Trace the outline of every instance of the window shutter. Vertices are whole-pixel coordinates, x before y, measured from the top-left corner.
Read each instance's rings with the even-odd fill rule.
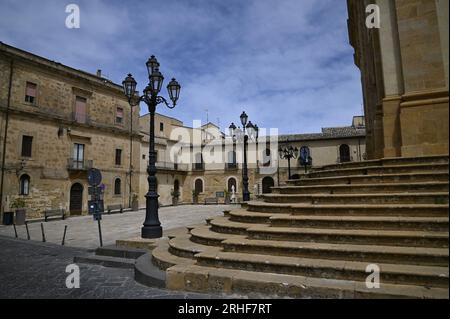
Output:
[[[32,157],[32,143],[33,137],[31,136],[23,136],[22,139],[22,147],[21,156],[26,157]]]
[[[80,123],[86,123],[86,98],[76,97],[75,114],[75,120]]]
[[[27,82],[26,85],[26,94],[27,96],[36,97],[36,91],[37,85],[33,83]]]
[[[121,165],[121,158],[122,150],[120,149],[116,149],[116,154],[115,161],[116,165]]]

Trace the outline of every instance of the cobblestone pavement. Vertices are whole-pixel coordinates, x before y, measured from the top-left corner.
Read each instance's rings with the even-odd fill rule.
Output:
[[[80,217],[72,217],[65,220],[53,220],[43,223],[45,232],[46,241],[52,243],[61,244],[65,225],[68,225],[65,243],[66,246],[94,249],[99,246],[98,229],[97,222],[94,222],[92,216],[82,216]],[[159,215],[162,226],[164,230],[197,224],[204,223],[206,218],[222,215],[223,210],[235,208],[237,206],[213,205],[208,206],[202,205],[180,205],[181,206],[159,208]],[[137,212],[126,212],[122,214],[103,215],[101,225],[102,225],[103,245],[115,244],[116,239],[126,239],[140,236],[140,233],[145,214],[144,209]],[[41,228],[41,223],[29,223],[29,228],[31,240],[42,241]],[[0,235],[15,237],[13,226],[6,226],[0,225]],[[19,238],[27,239],[25,226],[16,226]]]
[[[163,289],[151,288],[136,283],[133,278],[133,270],[127,269],[108,268],[96,265],[79,264],[80,270],[80,288],[74,289],[68,289],[65,284],[66,278],[69,274],[65,272],[66,266],[72,263],[75,255],[80,256],[88,252],[84,249],[66,247],[54,244],[23,240],[0,236],[0,298],[128,298],[174,298],[181,299],[200,298],[217,298],[222,296],[190,293],[176,292]]]

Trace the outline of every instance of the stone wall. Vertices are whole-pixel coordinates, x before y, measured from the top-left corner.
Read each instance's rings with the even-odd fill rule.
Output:
[[[110,204],[122,204],[127,208],[130,200],[130,156],[132,157],[134,174],[131,180],[131,193],[139,193],[139,163],[140,147],[139,122],[138,118],[139,107],[133,108],[133,155],[130,154],[131,132],[131,110],[119,87],[101,78],[71,69],[41,58],[18,52],[16,56],[9,47],[4,51],[3,44],[0,53],[0,77],[8,80],[9,70],[8,61],[12,58],[14,62],[11,102],[9,111],[8,136],[7,140],[3,197],[3,210],[9,210],[9,204],[18,196],[25,200],[29,217],[41,216],[44,209],[63,208],[69,210],[71,185],[79,182],[83,187],[82,213],[87,214],[88,187],[86,170],[90,166],[74,169],[68,169],[69,159],[73,157],[74,143],[84,144],[84,160],[89,161],[102,172],[105,189],[104,199],[105,207]],[[0,81],[0,151],[3,147],[3,142],[7,101],[8,81]],[[75,96],[87,97],[87,109],[88,121],[84,123],[77,123],[73,116]],[[27,81],[37,84],[37,95],[34,103],[25,102],[25,89]],[[32,157],[22,157],[21,151],[23,135],[32,136]],[[30,175],[30,193],[26,195],[19,195],[19,179],[24,174]],[[124,117],[122,123],[116,123],[116,112],[118,106],[124,110]],[[117,177],[121,179],[121,193],[114,195],[114,182]],[[115,165],[115,149],[122,149],[121,164]]]
[[[367,148],[368,158],[395,157],[404,157],[448,154],[448,107],[448,1],[434,0],[348,0],[350,44],[355,48],[355,63],[361,70],[367,133]],[[371,3],[376,3],[380,8],[381,25],[379,29],[367,29],[365,23],[366,16],[365,7]]]

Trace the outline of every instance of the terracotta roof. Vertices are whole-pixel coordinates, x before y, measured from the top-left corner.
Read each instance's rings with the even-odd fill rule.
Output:
[[[366,133],[365,128],[357,128],[350,126],[346,127],[322,128],[322,133],[293,134],[285,135],[279,135],[279,142],[288,141],[286,140],[293,141],[316,140],[329,139],[347,138],[358,137],[365,137]]]

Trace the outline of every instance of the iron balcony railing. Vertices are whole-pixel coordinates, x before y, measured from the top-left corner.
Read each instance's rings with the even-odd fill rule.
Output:
[[[186,171],[188,170],[188,166],[187,164],[183,164],[168,162],[156,162],[155,165],[157,169],[171,170],[178,171]]]
[[[88,160],[69,158],[68,161],[68,169],[71,170],[87,170],[93,167],[93,162],[92,160]]]
[[[204,171],[205,169],[205,163],[193,163],[192,166],[192,170],[195,171]]]
[[[236,163],[226,163],[225,166],[225,170],[237,170],[238,168],[238,164]]]

